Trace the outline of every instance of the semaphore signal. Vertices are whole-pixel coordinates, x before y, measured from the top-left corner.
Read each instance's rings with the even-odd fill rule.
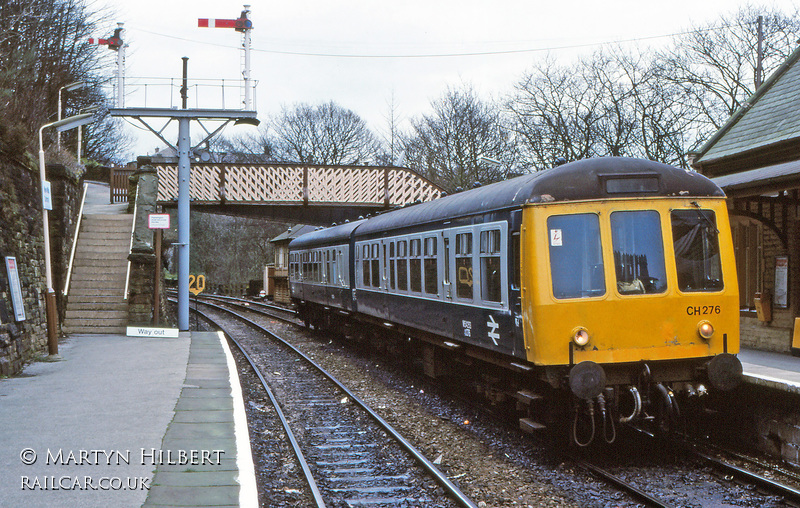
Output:
[[[244,94],[243,101],[245,109],[249,110],[253,110],[252,90],[250,84],[250,61],[251,41],[250,32],[253,27],[252,21],[248,18],[250,11],[250,5],[244,5],[244,9],[238,19],[231,19],[198,18],[198,27],[203,28],[232,28],[242,33],[243,41],[242,45],[244,54],[244,58],[242,64],[242,74],[244,81]]]
[[[118,28],[116,28],[113,35],[107,39],[97,38],[88,38],[89,44],[105,45],[112,50],[117,51],[117,107],[124,108],[124,94],[125,54],[125,44],[122,37],[124,23],[118,23]]]

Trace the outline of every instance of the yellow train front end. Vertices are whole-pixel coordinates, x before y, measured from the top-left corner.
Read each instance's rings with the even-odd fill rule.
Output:
[[[521,283],[524,338],[528,361],[541,367],[551,385],[568,385],[576,401],[584,400],[590,413],[613,405],[623,422],[655,415],[664,425],[676,416],[679,397],[702,396],[709,390],[730,390],[741,380],[741,365],[735,355],[739,348],[738,285],[725,197],[698,197],[654,196],[528,204],[524,207],[521,234]]]

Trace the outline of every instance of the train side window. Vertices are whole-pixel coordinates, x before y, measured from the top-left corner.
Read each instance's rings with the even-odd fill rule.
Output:
[[[331,261],[330,257],[330,251],[326,251],[325,256],[325,265],[326,269],[325,276],[325,282],[330,284],[333,280],[333,270]]]
[[[407,247],[407,240],[402,240],[397,242],[397,280],[398,290],[403,291],[408,291],[408,270]]]
[[[599,221],[597,214],[587,214],[561,215],[550,216],[547,220],[551,275],[554,296],[559,299],[594,297],[605,294],[604,265],[602,255]]]
[[[501,259],[500,255],[501,241],[501,237],[500,230],[480,231],[481,295],[482,300],[489,302],[501,302],[502,296]]]
[[[472,256],[472,238],[473,236],[471,232],[461,233],[456,235],[456,250],[455,254],[456,276],[456,294],[457,298],[473,300],[473,279]]]
[[[371,287],[371,269],[369,257],[369,246],[365,244],[362,247],[362,279],[363,287]]]
[[[409,241],[410,245],[410,291],[421,293],[422,291],[422,282],[421,255],[421,239],[412,239]]]
[[[379,245],[376,243],[371,246],[371,269],[372,273],[371,275],[372,287],[380,287],[381,280],[379,266]]]
[[[391,242],[389,245],[389,282],[391,291],[396,289],[396,265],[395,246],[395,242]]]
[[[428,237],[424,239],[424,259],[423,263],[424,285],[425,293],[438,296],[438,273],[437,250],[437,237]]]
[[[338,252],[337,261],[338,282],[344,287],[348,287],[348,276],[346,262],[347,264],[346,255],[343,255],[341,248]]]
[[[618,211],[611,214],[610,219],[617,288],[620,294],[650,294],[666,292],[666,273],[660,215],[655,211]]]
[[[679,289],[685,292],[721,291],[724,287],[722,275],[720,252],[715,215],[712,210],[673,210],[671,214],[674,247]]]

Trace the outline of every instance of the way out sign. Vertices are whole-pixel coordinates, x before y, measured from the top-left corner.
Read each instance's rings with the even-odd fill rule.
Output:
[[[148,229],[169,229],[170,225],[170,214],[148,214]]]

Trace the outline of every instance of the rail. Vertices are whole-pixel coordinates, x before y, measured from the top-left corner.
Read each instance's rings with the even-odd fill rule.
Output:
[[[71,251],[65,283],[63,295],[67,296],[71,279],[72,271],[81,224],[83,213],[88,187],[89,183],[85,182],[83,188],[83,192],[77,221]]]
[[[476,504],[459,489],[455,484],[412,444],[360,398],[314,360],[287,341],[248,318],[229,309],[212,304],[206,303],[204,304],[229,314],[276,340],[291,350],[323,376],[329,380],[353,402],[363,410],[382,428],[384,432],[397,442],[420,466],[430,474],[458,505],[464,508],[477,508]]]

